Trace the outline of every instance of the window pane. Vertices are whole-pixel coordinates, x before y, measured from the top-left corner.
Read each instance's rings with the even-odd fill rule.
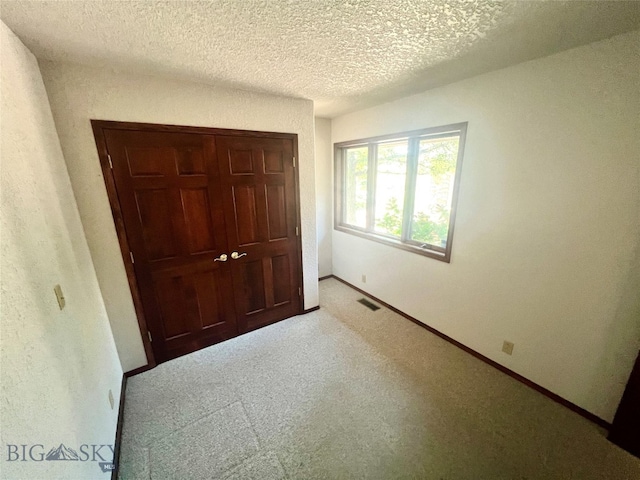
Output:
[[[377,159],[375,205],[375,231],[384,234],[400,238],[401,234],[403,215],[404,197],[406,177],[408,142],[404,141],[379,144],[377,148]]]
[[[344,203],[345,213],[344,222],[348,224],[365,228],[367,215],[366,209],[367,205],[367,185],[368,163],[368,146],[349,148],[344,151],[345,159],[345,190]]]
[[[414,210],[412,221],[411,239],[417,241],[440,247],[445,248],[449,227],[459,140],[458,136],[452,137],[420,140]]]

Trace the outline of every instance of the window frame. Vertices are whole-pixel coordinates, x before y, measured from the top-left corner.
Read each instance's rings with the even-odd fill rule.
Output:
[[[445,262],[450,263],[460,183],[468,122],[452,124],[361,139],[334,143],[334,229],[377,242]],[[410,173],[417,171],[410,163],[417,161],[419,153],[419,144],[422,138],[442,138],[456,134],[459,138],[455,171],[446,248],[422,243],[410,238],[412,208],[403,208],[403,217],[402,230],[400,239],[374,231],[375,225],[375,196],[376,188],[375,181],[377,169],[377,157],[376,153],[378,144],[398,140],[407,140],[407,169],[404,193],[404,207],[415,204],[415,192],[417,175]],[[366,208],[367,220],[365,228],[344,223],[345,212],[344,191],[345,163],[343,152],[350,148],[368,146],[367,181],[367,201]]]

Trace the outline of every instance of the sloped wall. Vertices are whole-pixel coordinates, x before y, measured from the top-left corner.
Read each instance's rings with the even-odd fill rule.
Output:
[[[106,478],[96,461],[63,462],[37,461],[52,448],[62,444],[79,452],[81,445],[114,444],[122,371],[60,146],[42,78],[35,58],[4,24],[0,22],[1,68],[1,215],[1,335],[2,394],[1,398],[1,440],[3,451],[0,468],[4,479],[47,478]],[[53,288],[60,283],[66,298],[66,307],[60,311]],[[113,393],[116,408],[111,409],[108,397],[109,388]],[[27,445],[25,462],[21,446],[14,449],[10,445]]]

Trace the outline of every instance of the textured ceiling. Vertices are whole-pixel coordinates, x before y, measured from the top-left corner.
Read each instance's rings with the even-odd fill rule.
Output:
[[[191,79],[201,82],[314,100],[318,116],[333,116],[513,64],[543,56],[640,27],[640,1],[540,1],[312,0],[229,0],[207,1],[54,1],[1,1],[0,17],[40,59],[75,62],[97,66]]]

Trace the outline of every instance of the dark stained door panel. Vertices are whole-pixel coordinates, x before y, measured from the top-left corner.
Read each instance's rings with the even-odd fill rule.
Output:
[[[251,137],[247,131],[236,135],[222,135],[215,130],[145,125],[94,122],[94,129],[101,126],[106,152],[110,158],[113,181],[119,205],[113,209],[117,227],[122,229],[130,250],[136,285],[150,337],[155,361],[159,363],[297,314],[301,311],[301,275],[296,176],[294,166],[295,135],[281,135],[273,139],[261,133]]]
[[[237,251],[238,259],[231,259],[234,291],[245,293],[235,296],[239,331],[243,333],[295,314],[300,311],[299,280],[300,276],[296,229],[297,222],[292,139],[228,137],[216,137],[218,158],[221,172],[224,210],[227,224],[236,227],[227,229],[228,244],[232,255]]]
[[[609,433],[609,440],[636,456],[640,459],[640,353],[639,353],[622,398]]]

